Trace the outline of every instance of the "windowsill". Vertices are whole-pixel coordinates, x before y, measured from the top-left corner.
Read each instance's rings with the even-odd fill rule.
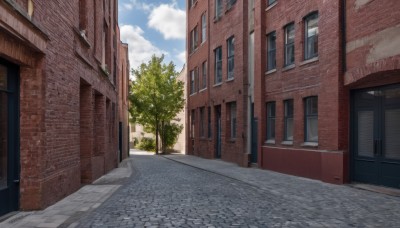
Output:
[[[194,54],[195,54],[198,49],[198,47],[197,47],[192,51],[190,52],[189,57],[190,57]]]
[[[221,20],[221,16],[217,17],[214,17],[213,22],[216,23]]]
[[[274,144],[275,146],[275,139],[270,139],[268,140],[267,140],[263,143],[266,144]]]
[[[107,71],[109,70],[107,70],[102,66],[99,65],[99,68],[102,73],[106,76],[109,77],[110,73]]]
[[[282,70],[282,72],[288,71],[295,68],[295,64],[290,64],[292,65],[285,66]]]
[[[197,94],[197,92],[195,92],[191,94],[190,93],[189,97],[193,96]]]
[[[271,69],[273,70],[270,70],[266,72],[265,71],[265,75],[273,74],[274,73],[278,71],[275,69]]]
[[[293,141],[282,141],[281,144],[282,145],[292,146],[293,145]]]
[[[311,63],[318,62],[319,60],[318,56],[316,57],[314,57],[310,59],[304,61],[299,64],[299,66],[303,66]]]
[[[217,87],[222,85],[223,83],[221,81],[220,83],[214,84],[213,87]]]
[[[268,6],[265,10],[266,11],[268,11],[277,5],[278,1],[275,1],[275,2]]]
[[[303,147],[308,147],[317,148],[318,146],[318,142],[305,142],[300,145]]]
[[[204,88],[198,91],[200,93],[207,90],[207,86],[206,88]]]
[[[235,4],[228,6],[229,7],[225,10],[225,14],[226,14],[233,10],[233,9],[236,4]]]
[[[233,143],[237,142],[236,141],[236,138],[232,138],[228,140],[228,142]]]
[[[226,82],[230,82],[234,81],[234,77],[230,78],[228,78],[228,79],[224,81]]]

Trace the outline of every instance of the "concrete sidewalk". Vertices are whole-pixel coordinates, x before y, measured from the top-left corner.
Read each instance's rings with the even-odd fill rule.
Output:
[[[0,223],[0,228],[28,228],[36,227],[45,228],[66,227],[71,228],[78,225],[78,220],[98,207],[112,195],[132,174],[132,158],[128,158],[121,163],[118,168],[114,169],[105,175],[101,177],[92,184],[84,186],[76,192],[70,195],[53,205],[41,211],[23,212],[19,212]]]

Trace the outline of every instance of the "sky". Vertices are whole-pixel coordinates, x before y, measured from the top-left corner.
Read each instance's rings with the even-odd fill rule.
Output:
[[[147,63],[153,54],[160,56],[164,54],[166,63],[173,61],[176,66],[175,71],[180,72],[186,60],[185,44],[186,36],[186,21],[185,0],[119,0],[119,23],[122,42],[129,44],[129,58],[131,68],[135,69],[142,63]]]

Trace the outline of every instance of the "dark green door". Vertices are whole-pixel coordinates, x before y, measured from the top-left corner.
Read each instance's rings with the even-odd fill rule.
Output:
[[[19,126],[18,101],[19,97],[18,86],[18,67],[5,61],[0,58],[0,203],[0,216],[12,211],[18,210],[19,186]]]
[[[353,118],[353,180],[357,182],[361,182],[398,188],[400,188],[400,85],[390,85],[392,86],[380,87],[363,90],[355,91],[353,95],[353,105],[354,109]]]

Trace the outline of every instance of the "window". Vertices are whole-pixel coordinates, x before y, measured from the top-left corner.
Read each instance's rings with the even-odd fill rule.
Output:
[[[193,71],[190,71],[190,94],[194,94],[195,90],[195,70],[191,70]]]
[[[267,104],[267,140],[275,140],[275,102],[270,102],[268,103]]]
[[[211,138],[212,136],[211,121],[211,107],[208,107],[208,138]]]
[[[192,8],[197,2],[197,0],[188,0],[189,2],[189,8]]]
[[[198,36],[197,27],[197,26],[191,31],[190,36],[190,51],[193,52],[197,49]]]
[[[290,66],[288,65],[294,64],[295,59],[294,52],[294,43],[295,35],[294,24],[292,23],[285,27],[285,62],[284,60],[285,66]]]
[[[87,12],[87,4],[86,0],[79,0],[79,29],[81,33],[81,35],[87,37],[87,35],[88,35],[86,30],[87,28],[88,19]]]
[[[305,40],[304,45],[305,43],[304,51],[305,57],[304,55],[305,60],[313,58],[318,56],[318,13],[314,13],[309,16],[305,18]]]
[[[200,89],[199,90],[200,86],[200,82],[199,71],[198,67],[196,67],[194,72],[196,81],[197,82],[196,85],[196,89],[195,87],[196,91],[194,92],[198,92]]]
[[[221,17],[222,13],[222,9],[223,5],[222,4],[222,0],[215,0],[215,18],[217,19]]]
[[[200,109],[200,137],[205,137],[205,125],[204,127],[205,123],[205,109],[206,108],[202,107]]]
[[[215,58],[215,84],[221,83],[222,81],[222,47],[219,47],[214,50]]]
[[[272,70],[276,68],[276,32],[271,32],[267,37],[267,56],[268,54],[267,61],[267,71]]]
[[[191,138],[194,138],[195,136],[195,112],[194,108],[191,112],[191,127],[190,131],[191,129],[190,134]]]
[[[206,41],[207,31],[207,22],[206,13],[203,13],[201,18],[202,24],[202,43]]]
[[[305,141],[308,142],[318,142],[318,97],[309,97],[305,99]]]
[[[233,79],[234,77],[234,41],[235,41],[234,37],[232,37],[227,40],[227,56],[228,70],[227,68],[228,74],[228,79]]]
[[[276,2],[276,0],[267,0],[267,5],[269,6]]]
[[[293,118],[294,110],[293,103],[293,99],[284,101],[284,140],[287,141],[293,141],[293,125],[294,127]]]
[[[227,6],[228,11],[236,2],[236,0],[227,0],[227,4],[226,2]]]
[[[202,89],[205,89],[207,86],[207,61],[206,61],[202,63]]]
[[[229,116],[230,138],[232,139],[236,138],[236,102],[232,102],[228,103],[229,112]]]

